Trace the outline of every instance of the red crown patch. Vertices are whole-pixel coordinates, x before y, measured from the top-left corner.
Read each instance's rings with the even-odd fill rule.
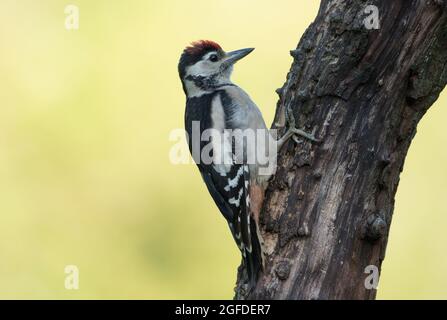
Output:
[[[222,50],[221,46],[215,42],[210,40],[201,40],[193,42],[192,41],[191,45],[185,48],[184,52],[193,55],[199,54],[206,50],[215,50],[217,51]]]

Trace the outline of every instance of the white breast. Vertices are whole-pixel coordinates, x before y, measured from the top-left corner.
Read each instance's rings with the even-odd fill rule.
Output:
[[[220,95],[216,95],[212,100],[211,109],[211,117],[213,129],[215,129],[217,134],[211,137],[213,152],[213,162],[215,170],[219,172],[222,176],[226,176],[226,174],[230,171],[233,161],[232,152],[231,137],[228,133],[225,133],[225,118],[224,109],[221,100]]]

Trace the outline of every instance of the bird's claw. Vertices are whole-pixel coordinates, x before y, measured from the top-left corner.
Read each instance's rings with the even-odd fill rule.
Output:
[[[300,136],[305,138],[311,141],[316,143],[320,143],[322,141],[319,139],[315,138],[315,136],[302,130],[295,128],[290,128],[290,129],[294,134],[292,137],[294,141],[298,143],[297,136]]]
[[[320,143],[322,141],[319,139],[315,138],[315,136],[300,129],[296,128],[296,121],[292,111],[289,107],[285,107],[285,115],[286,121],[290,131],[293,132],[292,139],[297,143],[299,143],[297,136],[300,136],[305,138],[311,141],[316,143]]]
[[[304,137],[305,138],[313,142],[318,143],[322,141],[316,138],[315,138],[313,134],[308,133],[300,129],[297,129],[295,125],[295,119],[292,112],[289,108],[285,107],[285,116],[288,129],[287,130],[285,134],[282,138],[278,140],[278,149],[281,149],[282,147],[289,138],[293,139],[295,143],[300,143],[299,139],[298,141],[298,136]]]

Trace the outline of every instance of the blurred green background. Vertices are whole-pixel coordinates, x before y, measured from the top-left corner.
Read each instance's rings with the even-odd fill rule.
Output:
[[[225,223],[208,194],[195,167],[191,165],[172,165],[167,157],[172,143],[167,139],[171,129],[183,127],[184,98],[176,68],[182,48],[194,39],[214,39],[228,50],[254,46],[258,49],[238,66],[233,79],[248,91],[271,123],[277,98],[274,90],[282,85],[292,60],[288,54],[316,14],[319,1],[271,0],[158,1],[138,0],[122,1],[0,0],[0,298],[189,298],[232,298],[239,255]],[[444,198],[447,190],[447,133],[444,128],[447,117],[445,93],[423,119],[410,150],[398,192],[391,234],[377,298],[447,298],[447,260],[446,251],[447,205]],[[64,266],[76,264],[80,271],[80,289],[72,292],[64,288]],[[76,31],[66,31],[64,8],[71,3],[80,7],[80,28]]]

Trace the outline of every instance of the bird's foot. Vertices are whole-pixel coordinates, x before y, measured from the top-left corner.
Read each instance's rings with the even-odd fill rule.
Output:
[[[321,140],[316,138],[313,134],[305,132],[306,131],[296,128],[296,121],[292,111],[290,107],[286,107],[285,110],[286,125],[288,126],[288,129],[286,133],[283,138],[286,138],[284,139],[285,140],[281,139],[283,143],[291,137],[296,143],[299,143],[298,136],[305,138],[313,142],[317,143],[321,142]]]
[[[289,128],[289,129],[292,133],[292,139],[297,143],[299,142],[297,136],[300,136],[305,138],[311,141],[316,143],[320,143],[321,141],[321,140],[316,138],[313,134],[308,133],[302,130],[295,128]]]
[[[319,139],[315,138],[315,136],[302,130],[295,128],[289,128],[285,134],[283,134],[285,135],[278,140],[277,141],[277,150],[280,150],[288,139],[292,138],[295,143],[300,143],[299,139],[298,141],[298,136],[303,137],[311,141],[316,143],[320,143],[322,141]]]

